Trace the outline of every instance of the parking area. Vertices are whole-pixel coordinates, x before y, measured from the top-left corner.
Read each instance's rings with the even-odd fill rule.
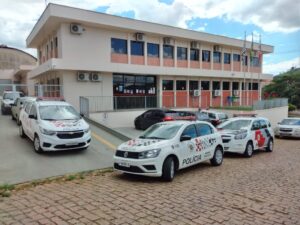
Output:
[[[162,183],[161,179],[124,175],[117,172],[103,174],[102,176],[91,176],[81,180],[75,180],[62,183],[51,183],[15,192],[11,197],[0,200],[0,224],[133,224],[227,224],[231,225],[250,224],[300,224],[300,149],[299,140],[276,139],[274,152],[268,153],[261,151],[254,154],[252,158],[245,158],[239,155],[226,154],[222,167],[211,167],[208,162],[179,172],[172,183]]]
[[[112,166],[112,157],[114,153],[114,147],[121,143],[122,141],[99,129],[97,127],[91,126],[92,134],[92,141],[90,146],[86,151],[53,152],[41,154],[34,153],[33,144],[28,138],[24,139],[19,137],[18,128],[15,121],[11,120],[11,115],[0,115],[0,184],[7,183],[16,183],[54,176],[77,172],[110,167]]]

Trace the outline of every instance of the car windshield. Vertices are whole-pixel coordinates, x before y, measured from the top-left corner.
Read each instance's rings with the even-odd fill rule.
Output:
[[[80,116],[72,106],[64,105],[50,105],[46,106],[40,106],[39,108],[40,118],[43,120],[76,120],[80,119]]]
[[[145,131],[139,138],[148,139],[171,139],[175,136],[182,125],[178,124],[174,125],[175,124],[154,124]]]
[[[209,118],[207,114],[200,112],[196,112],[195,114],[198,120],[199,119],[208,119]]]
[[[226,123],[219,125],[218,128],[226,130],[239,130],[243,128],[248,128],[250,126],[251,122],[251,120],[236,120],[234,121],[230,121]]]
[[[281,125],[300,125],[300,119],[284,119],[281,123]]]
[[[3,95],[3,99],[7,99],[14,100],[19,97],[20,97],[20,94],[19,93],[15,93],[11,92],[12,93],[6,93]]]

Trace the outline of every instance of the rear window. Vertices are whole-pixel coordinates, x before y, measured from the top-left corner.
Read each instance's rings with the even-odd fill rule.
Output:
[[[216,119],[216,115],[213,113],[208,113],[209,118],[212,119]]]

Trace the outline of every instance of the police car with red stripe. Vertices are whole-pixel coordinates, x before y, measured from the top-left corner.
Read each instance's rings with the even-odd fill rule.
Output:
[[[247,157],[251,157],[254,150],[264,149],[268,152],[273,152],[274,137],[274,133],[270,123],[267,118],[257,117],[236,117],[228,120],[217,127],[221,134],[223,142],[225,152],[231,152],[243,154]]]
[[[155,124],[148,128],[142,135],[135,139],[125,142],[118,147],[114,158],[114,169],[127,173],[149,176],[161,177],[170,182],[174,177],[176,171],[199,163],[208,160],[215,166],[221,165],[223,160],[223,147],[221,135],[217,131],[210,123],[198,121],[172,121],[168,122],[163,122]]]
[[[86,149],[90,144],[91,138],[91,134],[89,126],[75,109],[71,105],[60,98],[38,98],[37,100],[28,102],[22,109],[20,113],[20,118],[19,133],[21,137],[28,136],[33,142],[34,150],[38,153],[45,151],[72,150],[73,149]]]

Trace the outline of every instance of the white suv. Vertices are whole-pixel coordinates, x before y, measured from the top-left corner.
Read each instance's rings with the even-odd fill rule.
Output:
[[[44,101],[38,100],[36,101],[28,102],[25,107],[21,110],[20,117],[19,135],[22,137],[28,136],[34,143],[34,150],[39,153],[45,151],[71,150],[72,149],[85,149],[89,146],[91,139],[91,134],[89,126],[70,104],[62,101]]]
[[[211,161],[212,165],[217,166],[221,165],[223,160],[223,147],[221,135],[217,131],[212,125],[206,122],[175,121],[156,123],[146,130],[142,135],[137,138],[124,143],[119,146],[114,157],[114,169],[128,173],[149,176],[163,177],[166,181],[171,181],[174,177],[176,170],[182,169],[207,160]]]
[[[225,152],[232,152],[244,154],[247,157],[252,157],[253,151],[258,149],[265,148],[269,152],[273,152],[274,133],[270,123],[266,118],[240,117],[236,117],[228,120],[217,127],[220,132],[222,136],[224,147]]]

